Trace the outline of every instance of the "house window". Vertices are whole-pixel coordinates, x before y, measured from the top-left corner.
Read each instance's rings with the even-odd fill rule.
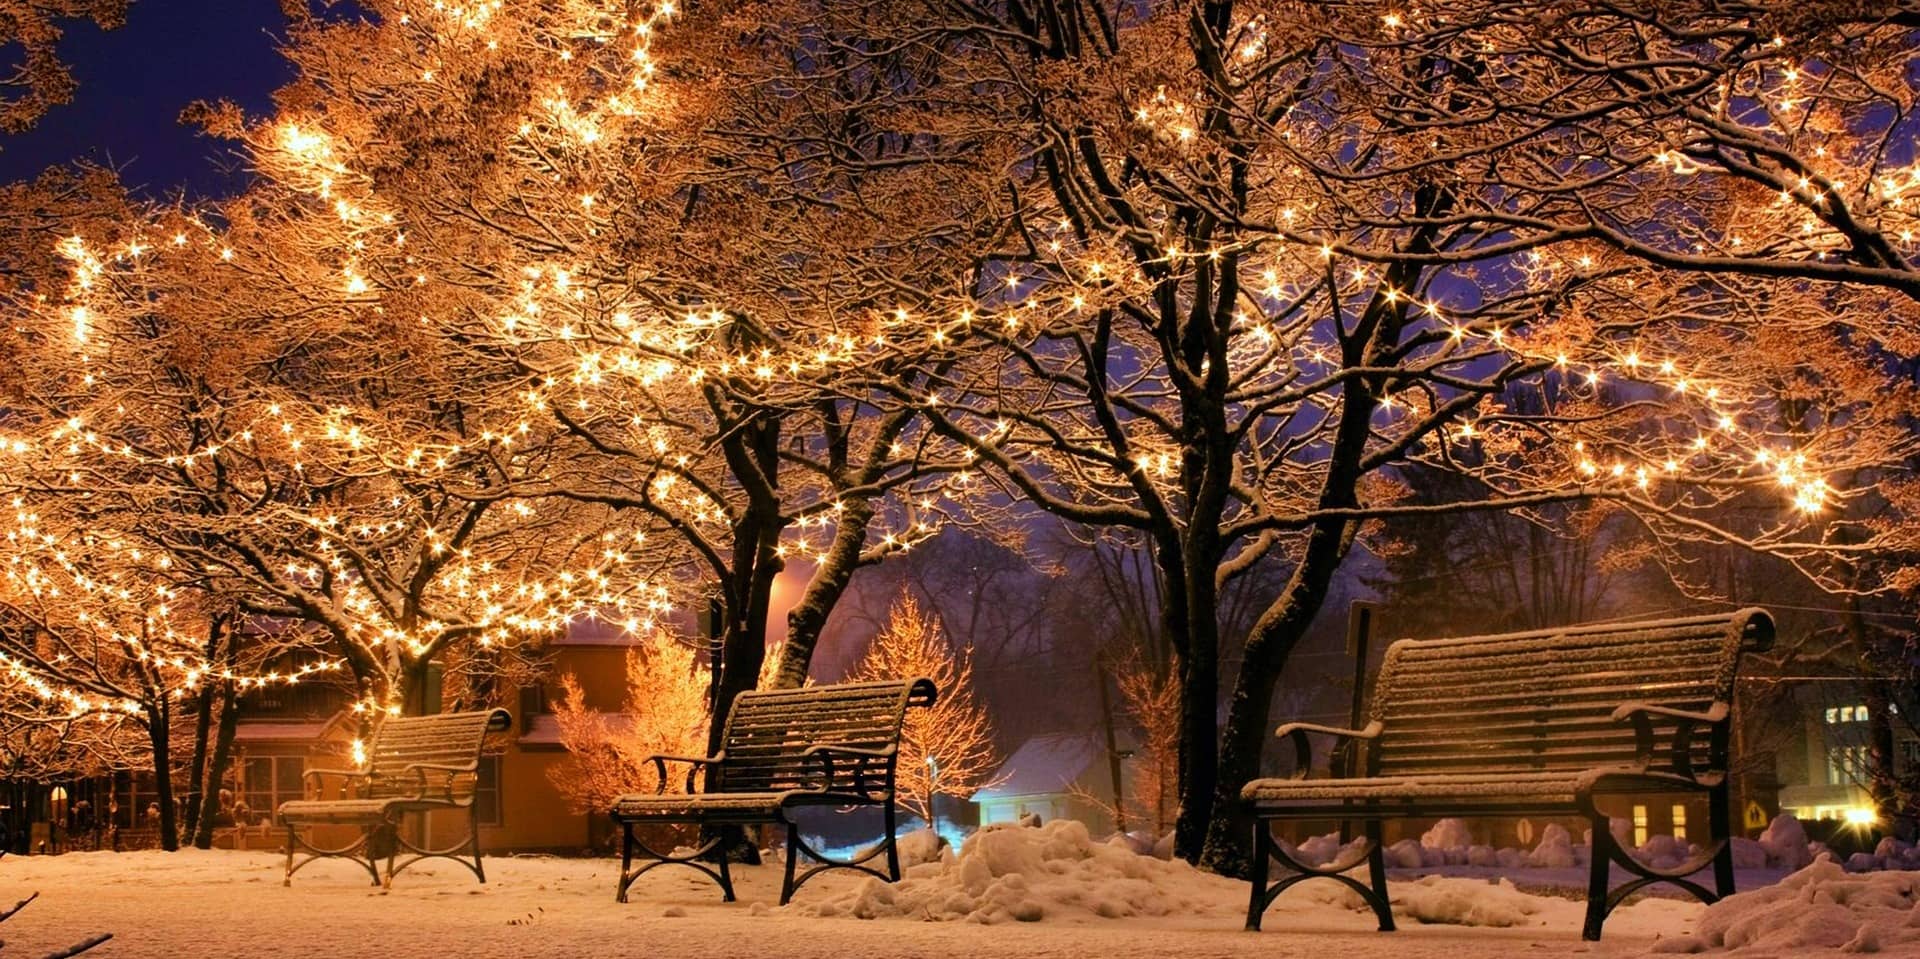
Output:
[[[244,764],[241,794],[250,810],[252,822],[266,821],[271,817],[277,817],[277,811],[281,803],[303,797],[304,759],[298,756],[257,756],[248,758]],[[338,788],[339,777],[328,777],[323,780],[329,789]],[[270,819],[277,824],[277,818]]]
[[[1825,717],[1827,724],[1832,725],[1867,721],[1869,717],[1868,708],[1862,704],[1826,708]]]
[[[1648,841],[1649,829],[1648,809],[1645,805],[1634,805],[1632,809],[1633,841],[1636,847],[1644,845]]]
[[[1687,821],[1686,806],[1682,804],[1675,804],[1671,807],[1672,823],[1672,836],[1678,840],[1685,840],[1687,836]]]
[[[499,756],[482,756],[479,761],[474,796],[476,818],[481,824],[498,826],[502,824],[501,785],[501,761]]]
[[[1868,768],[1868,747],[1864,745],[1830,746],[1827,752],[1827,784],[1832,785],[1849,785],[1862,783],[1866,780]]]

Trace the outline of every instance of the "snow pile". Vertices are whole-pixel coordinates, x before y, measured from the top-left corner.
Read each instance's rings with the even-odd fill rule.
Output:
[[[850,887],[799,898],[786,911],[816,917],[891,918],[995,924],[1011,921],[1137,917],[1237,917],[1244,908],[1247,884],[1198,870],[1180,860],[1167,861],[1137,853],[1127,841],[1094,842],[1084,823],[1058,819],[1038,827],[999,825],[985,827],[966,839],[956,854],[949,849],[937,860],[912,867],[898,884],[867,878]],[[1433,876],[1388,886],[1396,916],[1420,923],[1502,927],[1534,924],[1548,901],[1520,892],[1509,882]],[[1335,883],[1316,881],[1287,892],[1275,909],[1364,911],[1367,907],[1357,894]],[[1335,835],[1307,840],[1300,847],[1302,857],[1326,862],[1343,851]]]
[[[1532,924],[1534,916],[1542,911],[1543,904],[1541,898],[1521,892],[1506,878],[1491,884],[1477,880],[1428,876],[1415,881],[1389,884],[1389,897],[1396,915],[1426,923],[1490,927],[1510,927]]]
[[[1871,953],[1898,947],[1920,948],[1920,879],[1905,872],[1883,872],[1866,875],[1849,874],[1830,858],[1823,858],[1772,886],[1734,895],[1708,908],[1693,934],[1661,941],[1656,952],[1702,952],[1713,948],[1736,949],[1759,948],[1785,954],[1810,948],[1837,948],[1847,952]]]
[[[1183,861],[1167,861],[1133,852],[1125,843],[1095,843],[1083,822],[1058,820],[1036,827],[1009,825],[984,827],[965,840],[958,854],[909,869],[897,885],[871,879],[831,896],[799,900],[789,908],[806,915],[870,918],[901,917],[941,921],[964,920],[992,924],[1010,920],[1031,921],[1057,915],[1090,915],[1105,918],[1186,914],[1208,911],[1222,901],[1216,883],[1245,890],[1240,883],[1199,872]]]
[[[1757,842],[1767,855],[1769,864],[1792,870],[1802,869],[1813,861],[1804,827],[1793,815],[1783,813],[1772,820]]]
[[[1456,818],[1444,818],[1439,820],[1421,836],[1419,844],[1423,849],[1438,855],[1439,862],[1434,864],[1455,865],[1467,863],[1469,856],[1469,849],[1474,843],[1473,837],[1464,820]]]
[[[1526,865],[1538,868],[1571,868],[1577,864],[1570,833],[1566,828],[1558,824],[1549,824],[1542,830],[1540,842],[1526,858]]]
[[[932,828],[923,828],[898,837],[897,850],[902,867],[906,868],[926,863],[938,861],[948,845],[947,841]]]

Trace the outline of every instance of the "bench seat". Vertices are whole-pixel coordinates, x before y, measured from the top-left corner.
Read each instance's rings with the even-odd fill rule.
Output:
[[[1349,814],[1355,806],[1391,807],[1397,804],[1418,807],[1404,815],[1440,816],[1469,813],[1578,814],[1584,795],[1701,791],[1712,782],[1625,766],[1577,772],[1503,772],[1474,774],[1382,776],[1332,780],[1294,779],[1260,779],[1249,782],[1242,792],[1242,801],[1264,818],[1319,818]],[[1448,801],[1458,801],[1455,811],[1436,811]]]

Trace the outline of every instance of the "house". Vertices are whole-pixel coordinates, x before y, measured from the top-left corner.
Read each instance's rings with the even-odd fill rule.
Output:
[[[561,676],[572,674],[582,687],[588,707],[607,712],[619,711],[625,699],[625,657],[631,643],[623,633],[602,624],[582,624],[549,644],[549,676],[536,684],[503,690],[499,699],[515,717],[509,733],[491,740],[479,766],[476,793],[482,848],[490,853],[606,850],[611,829],[603,812],[569,810],[548,774],[567,757],[550,704],[557,697]],[[224,831],[221,844],[261,848],[282,842],[272,816],[282,802],[303,797],[308,770],[346,768],[358,727],[350,708],[351,694],[338,684],[310,683],[250,690],[240,701],[228,785],[247,806],[253,820],[249,829]],[[108,819],[118,830],[113,842],[121,848],[140,847],[156,840],[146,810],[158,800],[151,774],[123,772],[65,785],[72,794],[92,799],[87,808],[99,810],[97,835],[77,844],[54,844],[51,848],[89,848],[106,843]],[[22,813],[13,846],[26,848],[28,821],[45,826],[54,809],[42,790],[9,803]],[[424,841],[454,824],[429,821]],[[437,689],[429,689],[428,711],[439,708]]]
[[[980,825],[1013,822],[1032,814],[1043,820],[1074,819],[1086,823],[1095,836],[1115,831],[1110,808],[1117,791],[1111,762],[1103,737],[1096,733],[1049,733],[1029,738],[1009,756],[989,786],[974,793],[971,799],[979,808]]]
[[[1866,785],[1872,768],[1870,727],[1874,718],[1856,683],[1842,680],[1803,683],[1794,695],[1799,722],[1780,748],[1780,808],[1806,822],[1829,821],[1870,824],[1877,812]],[[1894,771],[1903,776],[1920,762],[1920,741],[1912,726],[1890,715],[1894,741]]]

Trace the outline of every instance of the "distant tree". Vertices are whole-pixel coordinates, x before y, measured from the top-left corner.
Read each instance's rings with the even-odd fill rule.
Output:
[[[693,755],[702,752],[708,717],[709,672],[694,650],[657,632],[651,640],[636,645],[626,656],[626,694],[622,712],[610,715],[587,707],[585,690],[571,673],[560,678],[564,698],[554,713],[568,758],[549,772],[550,778],[575,812],[596,812],[608,808],[615,796],[654,785],[657,773],[646,760],[653,754]],[[670,776],[664,785],[668,792],[684,792],[685,780]]]
[[[897,791],[903,808],[931,823],[935,795],[966,797],[991,783],[1001,760],[994,746],[991,720],[976,698],[971,651],[955,648],[936,623],[909,593],[902,593],[889,618],[848,680],[857,682],[926,677],[935,683],[940,693],[933,707],[908,712],[897,763]]]
[[[1157,662],[1136,653],[1121,660],[1113,671],[1125,715],[1140,732],[1140,739],[1128,768],[1134,773],[1125,798],[1143,821],[1152,823],[1155,836],[1169,831],[1177,806],[1180,689],[1178,674],[1164,662]]]
[[[67,22],[90,20],[105,30],[123,26],[130,0],[0,0],[0,44],[16,55],[10,72],[0,76],[0,131],[15,133],[32,128],[51,107],[70,102],[77,85],[66,63],[60,58],[57,46]]]

